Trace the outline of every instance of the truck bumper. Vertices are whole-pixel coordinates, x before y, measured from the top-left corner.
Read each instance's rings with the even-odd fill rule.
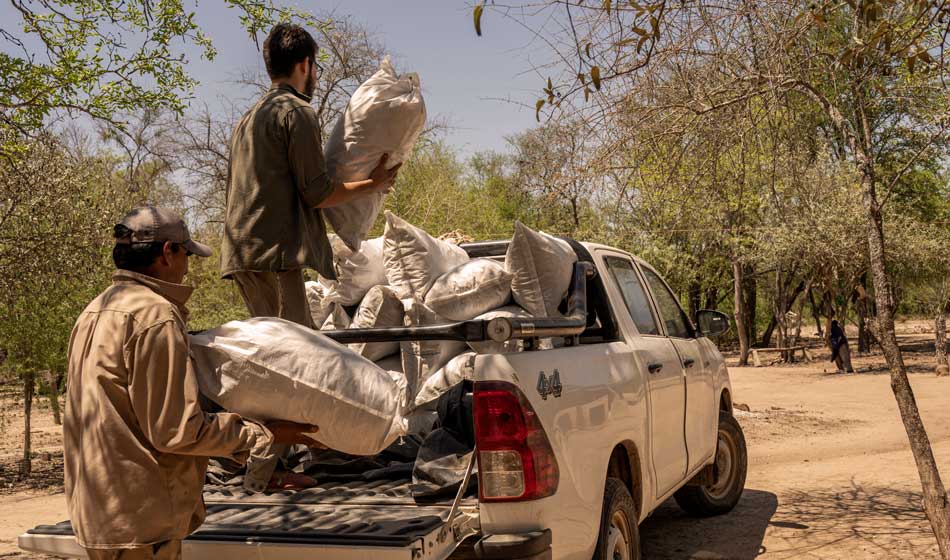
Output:
[[[545,530],[526,533],[512,534],[498,534],[485,536],[474,547],[475,557],[482,560],[551,560],[552,556],[551,544],[552,536],[550,528]]]

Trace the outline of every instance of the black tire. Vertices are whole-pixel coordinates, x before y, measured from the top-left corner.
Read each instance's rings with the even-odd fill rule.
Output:
[[[743,493],[747,470],[747,450],[744,435],[739,424],[733,416],[725,412],[721,412],[719,418],[719,429],[714,470],[716,481],[710,485],[689,485],[682,488],[674,494],[675,501],[683,510],[692,515],[702,517],[719,515],[732,511]],[[720,468],[727,471],[721,473]],[[722,476],[727,477],[723,481]]]
[[[622,558],[633,560],[641,560],[637,512],[635,504],[629,492],[623,482],[616,478],[607,478],[605,488],[599,534],[593,560],[615,560]],[[625,541],[627,546],[622,546]],[[625,549],[627,554],[622,554]]]

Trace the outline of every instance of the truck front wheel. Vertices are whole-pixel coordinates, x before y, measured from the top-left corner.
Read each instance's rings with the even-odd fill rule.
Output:
[[[616,478],[607,478],[605,489],[599,535],[594,555],[592,560],[641,560],[638,524],[638,519],[634,502],[623,482]]]
[[[740,426],[732,415],[722,412],[719,419],[717,450],[713,467],[714,474],[712,483],[701,485],[692,484],[683,487],[674,494],[674,498],[680,507],[691,515],[704,517],[723,514],[732,510],[739,500],[744,489],[747,470],[747,452],[745,439]]]

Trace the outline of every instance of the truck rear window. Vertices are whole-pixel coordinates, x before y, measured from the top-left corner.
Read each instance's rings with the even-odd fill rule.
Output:
[[[632,264],[629,260],[617,257],[605,257],[607,267],[620,290],[627,308],[638,330],[641,335],[660,335],[658,325],[652,311],[650,303],[643,286]]]

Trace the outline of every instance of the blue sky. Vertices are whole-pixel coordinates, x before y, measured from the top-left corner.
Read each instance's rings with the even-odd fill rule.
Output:
[[[453,128],[445,139],[465,153],[488,149],[505,149],[504,136],[532,127],[535,123],[533,110],[511,103],[495,100],[501,98],[531,105],[543,84],[542,80],[529,71],[530,64],[523,50],[531,37],[513,22],[486,14],[481,38],[474,33],[471,9],[467,1],[456,0],[352,0],[338,3],[299,3],[300,7],[317,13],[330,12],[350,14],[374,33],[396,59],[400,68],[420,73],[429,115],[446,117]],[[207,81],[208,88],[225,88],[229,75],[243,67],[261,65],[260,54],[246,36],[234,32],[238,24],[231,13],[231,25],[206,25],[220,51],[211,72],[214,77]],[[203,3],[201,17],[204,24],[205,6],[216,6],[212,13],[229,12],[217,4]]]
[[[446,135],[446,140],[465,154],[488,149],[501,150],[506,149],[505,136],[530,128],[535,124],[534,110],[518,104],[533,105],[543,84],[543,80],[530,70],[530,33],[512,21],[486,11],[483,21],[483,37],[475,36],[471,5],[467,0],[340,0],[334,2],[299,2],[297,6],[318,15],[330,13],[349,14],[371,31],[393,56],[401,70],[415,71],[420,75],[429,115],[446,118],[453,127]],[[236,11],[225,8],[223,2],[204,0],[199,5],[185,1],[186,6],[197,6],[197,19],[204,31],[212,38],[218,53],[213,62],[202,60],[197,50],[186,52],[191,60],[187,71],[202,82],[193,103],[218,109],[226,99],[240,100],[248,95],[232,82],[248,69],[264,73],[261,55],[254,43],[240,27]],[[12,21],[18,15],[5,3],[0,6],[0,21]],[[9,45],[0,45],[0,49],[8,50]],[[510,99],[517,103],[495,100]]]
[[[476,36],[473,26],[471,3],[465,0],[351,0],[331,2],[298,2],[293,5],[319,15],[334,13],[350,15],[372,32],[394,58],[400,70],[415,71],[420,75],[429,115],[446,118],[452,127],[444,139],[466,155],[486,149],[505,150],[505,136],[530,128],[536,123],[532,106],[538,96],[544,80],[530,70],[531,34],[514,22],[487,11],[483,20],[483,37]],[[211,37],[219,53],[213,62],[202,60],[197,50],[190,51],[189,73],[202,82],[193,102],[216,109],[227,99],[240,100],[247,94],[232,82],[248,69],[264,73],[261,55],[254,43],[240,27],[236,11],[225,8],[223,2],[204,0],[194,4],[185,1],[186,7],[197,5],[197,18],[203,30]],[[8,3],[0,4],[0,21],[12,21],[19,16]],[[0,48],[11,52],[7,43]]]

